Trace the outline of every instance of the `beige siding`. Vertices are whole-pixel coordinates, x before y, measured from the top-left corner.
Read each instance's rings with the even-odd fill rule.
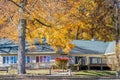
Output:
[[[1,55],[0,58],[0,65],[4,64],[3,63],[2,64],[3,60]]]
[[[36,56],[30,56],[31,60],[30,62],[32,63],[36,63]]]
[[[90,57],[102,57],[104,55],[102,54],[70,54],[70,56],[80,56],[87,57],[85,56]]]

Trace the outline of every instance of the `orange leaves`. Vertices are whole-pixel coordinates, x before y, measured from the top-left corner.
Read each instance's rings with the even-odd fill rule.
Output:
[[[36,46],[32,45],[30,46],[30,50],[35,50],[36,48]]]
[[[72,44],[67,44],[65,48],[63,49],[64,53],[68,54],[70,50],[74,48],[75,46]]]
[[[6,38],[13,39],[15,41],[19,40],[16,38],[18,38],[17,35],[18,37],[17,29],[14,27],[10,26],[6,26],[1,29],[0,30],[0,37],[2,38]]]
[[[84,29],[87,31],[90,31],[86,28],[91,27],[86,24],[90,19],[85,17],[89,17],[90,15],[89,11],[93,12],[92,11],[94,7],[94,3],[90,0],[67,0],[69,1],[63,0],[37,0],[39,1],[33,0],[28,0],[28,4],[25,7],[24,17],[27,21],[26,37],[29,42],[32,43],[33,43],[35,38],[39,39],[40,42],[42,42],[41,40],[42,38],[46,38],[48,43],[52,46],[56,48],[56,51],[60,46],[66,53],[70,51],[70,49],[74,47],[70,42],[74,39],[75,39],[76,31],[77,27],[80,27],[81,30]],[[15,5],[8,2],[7,1],[8,6],[6,5],[5,4],[5,8],[7,11],[7,18],[11,17],[10,23],[10,27],[6,27],[7,29],[1,31],[5,31],[6,35],[6,37],[9,37],[15,39],[16,36],[17,38],[17,27],[19,18],[18,9],[20,8]],[[83,33],[84,38],[88,37],[88,34],[84,33],[81,31]],[[19,3],[19,1],[21,0],[14,0],[18,5]],[[80,7],[82,12],[79,11],[79,9]],[[10,31],[6,30],[9,29]],[[3,20],[2,20],[3,22],[5,21]],[[10,33],[9,34],[9,35],[6,34]],[[29,11],[29,15],[28,13]],[[10,32],[11,30],[11,34]],[[84,8],[86,9],[83,9]]]
[[[0,19],[0,24],[4,24],[7,20],[7,18],[3,17],[5,18]]]

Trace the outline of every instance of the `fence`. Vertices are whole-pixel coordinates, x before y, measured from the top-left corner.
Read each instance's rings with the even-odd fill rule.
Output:
[[[26,65],[26,69],[49,69],[51,66],[51,64],[49,63],[27,63]],[[10,64],[10,69],[17,69],[18,64],[17,66],[17,64],[12,64],[11,66]]]

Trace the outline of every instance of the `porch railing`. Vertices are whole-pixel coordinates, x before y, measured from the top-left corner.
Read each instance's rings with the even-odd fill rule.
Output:
[[[49,63],[27,63],[26,65],[26,69],[42,69],[40,68],[44,69],[48,69],[51,68],[52,65]],[[17,66],[19,65],[15,64],[11,64],[10,67],[10,69],[17,69]]]

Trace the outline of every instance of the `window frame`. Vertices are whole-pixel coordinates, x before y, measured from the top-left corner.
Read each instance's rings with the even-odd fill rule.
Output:
[[[90,57],[90,64],[102,64],[101,58],[102,59],[101,57],[100,57]],[[93,62],[93,60],[94,58],[95,60],[94,61],[97,61],[95,62]]]
[[[36,63],[46,63],[50,62],[51,58],[51,56],[49,55],[38,55],[35,57]],[[37,61],[38,56],[39,58]]]

